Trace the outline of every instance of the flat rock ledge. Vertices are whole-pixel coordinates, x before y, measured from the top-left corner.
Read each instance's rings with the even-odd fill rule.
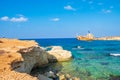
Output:
[[[46,52],[48,53],[48,58],[49,62],[54,62],[63,61],[67,61],[71,59],[72,57],[72,55],[70,51],[64,50],[63,49],[61,46],[51,46],[51,50]]]
[[[38,45],[38,43],[34,41],[23,40],[11,39],[1,38],[0,41],[0,80],[51,80],[51,79],[47,77],[42,75],[38,75],[38,77],[34,77],[30,75],[29,74],[33,68],[37,67],[41,67],[45,66],[54,59],[56,59],[58,61],[64,61],[70,59],[72,57],[71,52],[67,51],[62,49],[62,47],[53,47],[51,51],[46,51]],[[56,52],[57,54],[57,55],[55,54]],[[52,54],[52,58],[51,56]]]

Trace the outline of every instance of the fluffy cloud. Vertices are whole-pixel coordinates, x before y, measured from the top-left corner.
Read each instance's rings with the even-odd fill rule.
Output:
[[[106,13],[111,13],[113,11],[109,10],[106,10]]]
[[[9,20],[12,22],[25,22],[29,19],[24,17],[20,16],[22,17],[16,18],[14,17]]]
[[[9,17],[7,16],[1,17],[1,20],[4,21],[8,21],[9,19]]]
[[[112,10],[108,9],[107,10],[103,9],[102,11],[107,14],[112,12]]]
[[[24,17],[23,15],[19,15],[19,17],[14,17],[10,18],[7,16],[1,17],[1,20],[4,21],[17,22],[24,22],[28,21],[28,18]]]
[[[60,18],[54,18],[50,20],[56,22],[60,20]]]
[[[73,11],[77,10],[70,5],[66,5],[68,6],[64,6],[64,9],[69,10],[73,10]]]

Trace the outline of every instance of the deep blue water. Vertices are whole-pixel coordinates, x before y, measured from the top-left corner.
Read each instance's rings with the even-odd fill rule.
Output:
[[[72,52],[73,58],[71,61],[65,62],[56,63],[52,64],[49,68],[50,69],[58,70],[64,73],[68,73],[74,76],[80,77],[81,79],[82,80],[109,80],[110,76],[110,75],[119,76],[120,76],[120,57],[118,57],[110,56],[110,53],[120,53],[120,41],[89,41],[78,41],[77,39],[73,38],[69,38],[65,39],[33,39],[40,44],[40,46],[46,47],[49,46],[61,46],[66,50],[68,50]]]

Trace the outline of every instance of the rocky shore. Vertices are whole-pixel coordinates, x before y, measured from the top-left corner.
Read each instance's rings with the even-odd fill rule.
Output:
[[[110,36],[112,37],[106,37],[94,38],[94,40],[120,40],[120,36],[112,36],[114,37]]]
[[[39,44],[34,41],[21,40],[13,39],[9,39],[1,38],[0,41],[0,80],[52,80],[54,79],[49,77],[49,76],[38,74],[37,76],[33,76],[29,75],[32,69],[38,67],[43,67],[48,65],[48,63],[52,62],[65,61],[70,60],[72,57],[71,52],[66,50],[63,50],[63,48],[59,46],[53,46],[51,50],[49,51],[44,50],[43,48],[38,45]],[[65,76],[64,79],[61,79],[61,77],[57,80],[68,80]],[[72,79],[71,77],[71,80],[81,80],[76,78]],[[54,74],[58,76],[57,77],[61,76],[56,74]]]

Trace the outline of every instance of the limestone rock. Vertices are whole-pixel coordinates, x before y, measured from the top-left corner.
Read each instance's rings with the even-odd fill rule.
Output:
[[[46,77],[47,76],[41,75],[39,74],[38,77],[39,80],[54,80]]]
[[[48,52],[48,60],[51,62],[64,61],[70,60],[72,57],[72,55],[70,51],[64,50],[63,49],[61,46],[52,46],[52,49],[50,51],[46,51]]]
[[[37,80],[35,79],[37,78],[33,79],[29,77],[31,76],[25,73],[30,73],[30,72],[32,69],[34,67],[46,65],[48,62],[47,54],[45,50],[41,49],[35,41],[29,41],[13,39],[0,39],[0,80],[9,80],[7,79],[11,80]],[[23,79],[20,78],[24,77],[23,78]],[[21,73],[18,72],[23,72]],[[9,78],[10,76],[10,79]]]
[[[18,53],[19,51],[22,55],[24,59],[24,63],[22,65],[21,63],[21,68],[17,68],[16,70],[20,72],[25,72],[29,73],[33,67],[38,67],[39,65],[39,67],[47,64],[48,62],[47,56],[46,52],[39,47],[31,47],[29,48],[24,48],[19,50]]]
[[[0,75],[0,80],[38,80],[38,78],[36,77],[30,76],[29,74],[16,72],[14,71],[10,71],[8,75],[8,73],[3,74],[5,75]]]
[[[59,78],[59,80],[67,80],[65,76],[66,75],[60,75]]]
[[[77,77],[73,77],[69,74],[66,74],[60,73],[58,74],[59,80],[79,80],[81,79]]]
[[[54,72],[50,71],[48,72],[46,72],[45,75],[46,76],[50,78],[56,78],[56,76]]]

